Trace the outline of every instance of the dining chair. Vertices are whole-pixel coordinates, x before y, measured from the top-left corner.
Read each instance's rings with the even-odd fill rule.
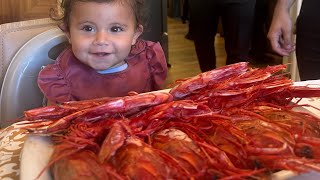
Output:
[[[63,33],[58,27],[56,22],[48,18],[40,19],[9,23],[0,25],[0,97],[0,127],[3,128],[15,122],[22,116],[24,111],[30,109],[42,106],[43,104],[43,96],[37,85],[37,76],[42,67],[50,63],[53,63],[56,58],[65,47],[67,44],[67,39]]]

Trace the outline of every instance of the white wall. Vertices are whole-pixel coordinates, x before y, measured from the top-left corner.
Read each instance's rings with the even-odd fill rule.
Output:
[[[297,65],[296,54],[294,51],[289,57],[285,57],[283,58],[283,62],[284,64],[289,63],[291,63],[291,65],[288,70],[289,71],[291,75],[291,79],[295,81],[300,81],[299,73]],[[297,17],[300,11],[301,5],[301,4],[303,0],[296,0],[296,2],[291,9],[291,13],[292,21],[295,25]],[[296,39],[295,33],[292,38],[294,38],[293,39],[295,43],[295,37]]]

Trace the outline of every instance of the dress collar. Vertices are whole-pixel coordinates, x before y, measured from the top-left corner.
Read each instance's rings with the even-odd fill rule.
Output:
[[[126,63],[120,66],[114,67],[113,67],[103,70],[96,71],[100,74],[109,74],[119,72],[125,70],[128,66],[128,64]]]
[[[136,45],[133,45],[127,59],[128,59],[132,58],[146,49],[147,45],[146,41],[142,40],[143,39],[138,39],[136,43],[134,44]]]

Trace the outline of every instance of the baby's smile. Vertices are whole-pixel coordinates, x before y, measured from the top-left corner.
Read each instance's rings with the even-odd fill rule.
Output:
[[[96,53],[91,53],[91,54],[101,57],[109,55],[111,53],[99,52],[94,52]]]

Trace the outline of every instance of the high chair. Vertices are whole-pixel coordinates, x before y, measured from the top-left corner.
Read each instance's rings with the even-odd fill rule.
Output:
[[[67,39],[63,33],[58,27],[56,22],[49,19],[50,18],[40,19],[9,23],[0,25],[0,89],[0,127],[3,128],[17,121],[21,117],[22,117],[25,110],[43,106],[43,96],[37,84],[37,76],[42,67],[50,63],[53,63],[56,58],[65,47],[67,43]]]

